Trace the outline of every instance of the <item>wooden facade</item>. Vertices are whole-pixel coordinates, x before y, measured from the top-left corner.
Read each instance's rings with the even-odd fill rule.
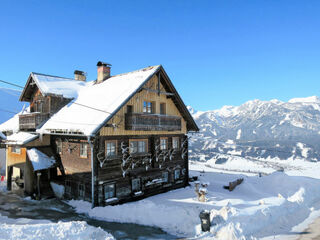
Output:
[[[94,163],[96,171],[96,200],[98,205],[113,204],[137,199],[176,188],[186,186],[188,182],[187,137],[183,134],[170,134],[165,136],[167,143],[167,148],[160,151],[159,146],[160,140],[160,136],[156,135],[136,135],[114,136],[99,136],[95,138]],[[91,199],[91,162],[90,147],[85,139],[77,138],[63,138],[59,136],[53,136],[52,140],[55,144],[63,165],[66,176],[57,176],[56,181],[65,185],[66,193],[66,198],[71,198],[89,200]],[[131,141],[142,140],[147,142],[146,152],[140,153],[124,153],[123,150],[129,146]],[[106,143],[112,142],[116,145],[115,154],[111,156],[107,156],[106,151]],[[105,186],[113,185],[114,193],[110,199],[105,197]],[[81,156],[80,147],[85,144],[87,145],[87,157]],[[132,181],[137,181],[138,178],[140,183],[139,189],[132,189]],[[177,149],[172,150],[173,143],[173,139],[179,142]],[[124,164],[126,158],[128,161]]]
[[[19,115],[19,130],[34,130],[49,119],[51,115],[52,115],[58,111],[70,101],[70,99],[63,98],[62,96],[45,96],[41,93],[39,89],[34,88],[34,92],[31,92],[30,103],[30,113],[28,114]]]
[[[162,83],[160,83],[160,94],[157,92],[159,77],[158,75],[154,75],[145,85],[141,90],[141,91],[135,94],[118,112],[100,131],[100,135],[143,135],[148,134],[161,135],[170,133],[175,134],[186,134],[187,132],[186,120],[182,117],[179,110],[173,101],[171,96],[165,94],[165,89]],[[150,118],[153,115],[159,118],[175,118],[181,120],[180,126],[181,126],[180,130],[173,129],[173,130],[169,128],[165,129],[156,129],[134,130],[126,129],[126,114],[131,114],[126,111],[128,111],[128,106],[132,106],[132,115],[136,114],[143,115]],[[143,114],[144,102],[149,102],[153,103],[153,114]],[[160,114],[160,104],[164,103],[166,107],[166,110],[165,114]],[[145,124],[145,128],[149,127]]]

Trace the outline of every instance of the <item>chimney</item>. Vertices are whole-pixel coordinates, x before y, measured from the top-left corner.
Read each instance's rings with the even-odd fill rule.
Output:
[[[97,83],[100,83],[104,81],[111,76],[110,75],[111,64],[106,63],[99,61],[97,64]]]
[[[75,80],[84,81],[86,81],[86,73],[82,71],[78,70],[75,70],[74,72],[74,76]]]

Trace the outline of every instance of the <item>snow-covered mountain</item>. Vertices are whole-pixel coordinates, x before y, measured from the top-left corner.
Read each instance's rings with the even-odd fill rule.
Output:
[[[248,158],[272,158],[277,157],[281,159],[296,158],[303,158],[312,161],[316,161],[320,160],[320,97],[312,96],[314,97],[292,99],[287,102],[283,102],[278,100],[264,101],[257,100],[249,101],[239,106],[225,106],[218,110],[200,112],[202,111],[196,111],[189,106],[189,110],[192,114],[200,129],[200,133],[194,134],[190,140],[190,155],[191,159],[199,159],[206,160],[214,158],[222,162],[229,157],[234,155]]]

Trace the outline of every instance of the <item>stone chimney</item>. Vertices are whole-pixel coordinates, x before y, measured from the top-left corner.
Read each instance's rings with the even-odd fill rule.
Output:
[[[110,77],[110,74],[111,64],[106,63],[99,61],[97,64],[97,83],[100,83],[104,81]]]
[[[75,80],[84,81],[86,81],[86,73],[82,71],[78,70],[75,70],[74,72],[74,76]]]

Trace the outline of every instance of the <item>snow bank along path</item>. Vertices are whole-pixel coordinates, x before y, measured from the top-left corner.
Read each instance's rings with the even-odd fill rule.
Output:
[[[89,225],[85,222],[81,221],[61,222],[55,223],[45,220],[33,220],[24,218],[18,219],[11,219],[0,215],[0,239],[7,240],[25,239],[26,240],[32,239],[43,240],[69,239],[72,240],[89,239],[106,240],[110,240],[114,239],[111,235],[107,233],[100,228],[96,228]]]
[[[127,222],[159,227],[176,236],[222,239],[239,239],[258,238],[289,233],[293,227],[304,221],[314,210],[313,206],[317,204],[320,198],[320,180],[306,177],[290,176],[282,172],[276,172],[268,176],[261,177],[216,173],[207,168],[205,173],[191,171],[190,175],[198,175],[201,182],[210,182],[208,189],[207,202],[203,203],[198,202],[195,195],[193,185],[184,189],[180,189],[148,198],[140,201],[115,206],[99,207],[92,209],[89,202],[71,200],[69,204],[76,208],[77,212],[87,214],[91,217],[110,221]],[[199,215],[202,210],[210,210],[212,226],[210,233],[201,233]],[[232,192],[225,190],[222,186],[242,176],[245,181]]]

